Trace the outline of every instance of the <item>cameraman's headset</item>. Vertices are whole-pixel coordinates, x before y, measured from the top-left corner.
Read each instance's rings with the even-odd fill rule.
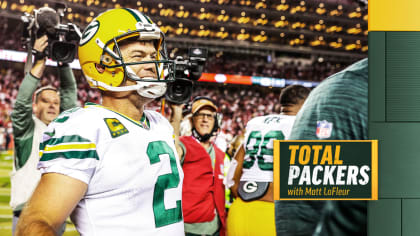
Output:
[[[212,129],[209,134],[200,135],[196,130],[193,124],[192,127],[192,134],[197,140],[201,142],[205,142],[209,140],[211,137],[216,135],[217,131],[221,125],[222,119],[222,114],[218,113],[216,109],[216,113],[214,116],[214,121],[215,121]],[[211,102],[215,107],[217,107],[215,101],[212,99],[208,97],[200,96],[194,98],[190,105],[190,110],[192,114],[192,106],[196,101],[201,100],[207,100]]]

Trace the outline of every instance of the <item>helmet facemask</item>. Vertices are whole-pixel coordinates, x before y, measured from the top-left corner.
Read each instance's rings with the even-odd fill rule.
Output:
[[[103,51],[99,64],[109,70],[124,70],[124,78],[120,85],[124,83],[128,78],[138,83],[135,85],[118,87],[114,87],[107,90],[116,91],[123,91],[136,90],[141,96],[149,98],[156,98],[162,96],[166,91],[166,83],[174,80],[174,65],[173,61],[167,59],[166,45],[164,42],[164,35],[161,31],[158,39],[156,39],[156,35],[147,35],[143,37],[141,36],[144,32],[138,31],[130,32],[121,35],[110,40],[103,45]],[[157,52],[157,56],[156,60],[132,62],[125,62],[121,52],[120,46],[121,42],[127,43],[127,40],[132,41],[153,41]],[[146,77],[140,78],[130,66],[138,65],[141,64],[154,64],[155,77]],[[113,51],[109,49],[113,47]],[[101,44],[99,41],[98,45]]]
[[[115,9],[109,10],[101,14],[86,27],[79,45],[79,58],[83,72],[91,87],[100,89],[106,91],[130,91],[134,90],[138,91],[140,95],[145,97],[154,98],[164,95],[166,88],[166,83],[173,81],[175,79],[174,72],[174,62],[168,59],[165,42],[165,37],[157,25],[154,24],[147,16],[136,10],[124,8],[125,9]],[[121,52],[121,45],[131,41],[131,40],[140,41],[153,42],[157,56],[150,54],[150,45],[147,45],[147,54],[134,58],[130,56],[124,55],[125,61]],[[151,70],[157,74],[143,73],[143,67],[138,64],[149,64],[144,66],[147,70]],[[127,79],[137,82],[133,85],[127,85]],[[127,48],[129,50],[135,50],[135,46]],[[151,92],[145,92],[145,90],[151,90]],[[134,70],[141,69],[135,73]]]

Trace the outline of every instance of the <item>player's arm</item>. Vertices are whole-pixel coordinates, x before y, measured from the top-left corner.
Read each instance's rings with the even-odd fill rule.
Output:
[[[74,178],[64,175],[56,173],[48,173],[42,175],[41,179],[31,198],[22,212],[17,227],[17,236],[29,236],[33,235],[42,236],[56,235],[60,227],[73,210],[77,204],[84,195],[87,189],[87,184]]]
[[[234,157],[237,163],[233,178],[234,182],[234,185],[230,188],[232,193],[234,197],[236,197],[238,196],[237,191],[239,184],[240,179],[242,174],[243,163],[245,154],[244,145],[241,145],[239,149],[236,153]]]
[[[179,135],[180,133],[180,125],[182,118],[182,110],[184,105],[183,104],[177,105],[179,104],[170,104],[172,111],[170,119],[170,122],[174,130],[174,134],[175,146],[176,147],[179,158],[183,158],[182,157],[184,154],[182,147],[180,145]]]

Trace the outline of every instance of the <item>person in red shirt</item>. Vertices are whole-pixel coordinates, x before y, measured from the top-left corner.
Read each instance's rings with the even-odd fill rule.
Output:
[[[225,235],[226,222],[225,203],[225,188],[223,184],[223,166],[225,153],[218,148],[210,139],[216,135],[219,125],[220,118],[217,113],[218,108],[213,100],[207,97],[196,97],[193,101],[191,110],[192,114],[191,120],[192,136],[182,136],[176,142],[177,150],[180,157],[184,173],[182,204],[185,226],[186,236],[205,235]],[[173,118],[182,116],[182,108],[179,106],[174,106],[180,109],[173,108],[172,123],[176,133],[178,129],[180,119],[177,119],[175,126]]]

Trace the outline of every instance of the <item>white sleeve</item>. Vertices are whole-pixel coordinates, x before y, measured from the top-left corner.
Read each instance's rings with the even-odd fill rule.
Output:
[[[71,117],[71,113],[70,116],[63,122],[64,119],[60,120],[61,116],[49,125],[43,136],[43,141],[40,145],[40,162],[37,164],[42,174],[47,173],[60,173],[79,180],[89,184],[91,178],[99,161],[99,158],[96,149],[96,139],[97,133],[94,125],[89,125],[84,122],[78,117]]]

